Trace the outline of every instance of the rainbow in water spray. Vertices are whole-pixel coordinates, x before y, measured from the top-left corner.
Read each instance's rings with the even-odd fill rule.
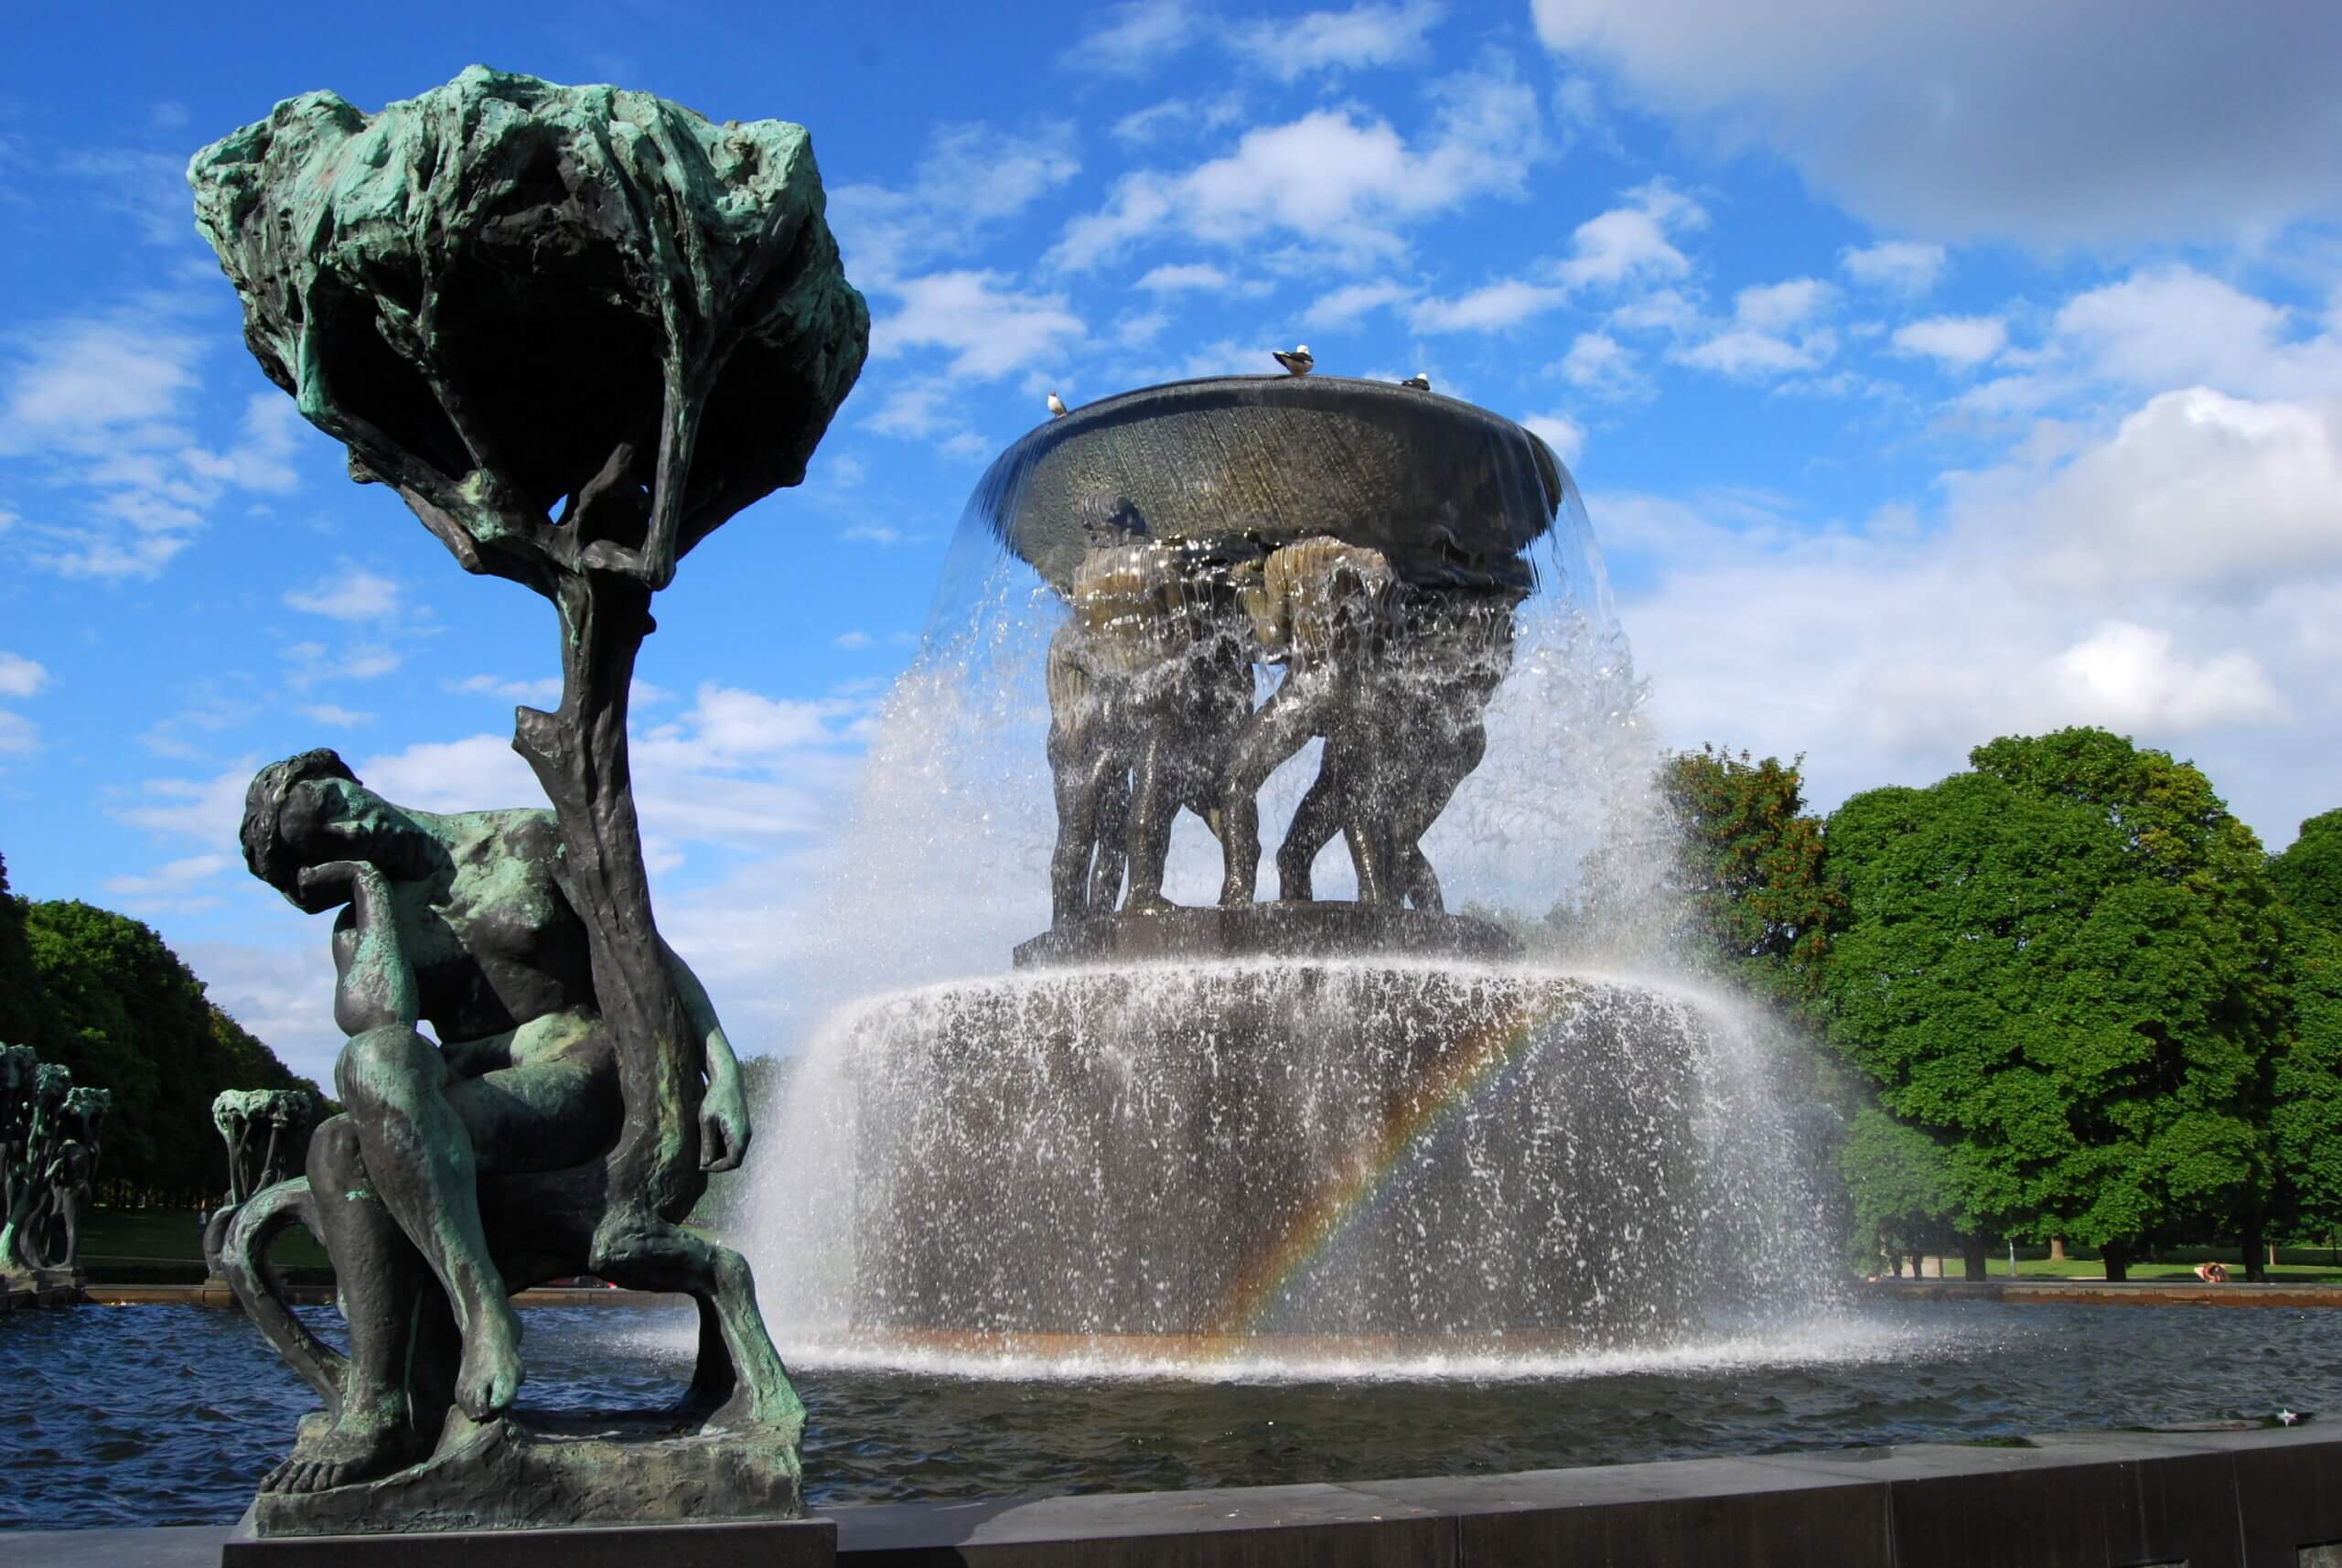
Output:
[[[1540,1036],[1541,1026],[1557,1013],[1578,1005],[1574,998],[1560,995],[1534,1004],[1508,1007],[1497,1019],[1461,1036],[1451,1050],[1434,1059],[1413,1088],[1385,1103],[1380,1125],[1326,1176],[1264,1249],[1238,1272],[1226,1305],[1213,1325],[1214,1335],[1239,1337],[1250,1334],[1358,1218],[1370,1209],[1412,1150],[1462,1112]]]

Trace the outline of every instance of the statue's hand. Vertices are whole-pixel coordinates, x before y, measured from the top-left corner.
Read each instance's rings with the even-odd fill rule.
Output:
[[[712,1086],[703,1101],[699,1116],[702,1169],[712,1173],[736,1169],[744,1160],[751,1140],[752,1127],[745,1100],[736,1082],[720,1088]]]
[[[381,870],[367,862],[334,861],[301,869],[296,880],[300,907],[313,915],[358,900],[384,884]],[[368,912],[362,904],[359,911],[361,917]]]

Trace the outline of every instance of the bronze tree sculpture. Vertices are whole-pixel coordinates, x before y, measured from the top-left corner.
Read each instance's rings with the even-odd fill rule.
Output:
[[[401,1442],[324,1444],[314,1427],[272,1485],[316,1502],[263,1517],[288,1531],[381,1527],[397,1504],[325,1503],[422,1444],[441,1459],[501,1420],[521,1376],[501,1293],[574,1273],[695,1297],[703,1324],[693,1396],[719,1427],[753,1427],[785,1451],[775,1484],[794,1506],[800,1405],[762,1326],[745,1261],[682,1226],[713,1166],[737,1159],[748,1128],[710,1043],[713,1014],[658,938],[628,764],[628,694],[654,598],[692,548],[758,498],[797,482],[867,351],[867,307],[842,274],[807,133],[779,121],[721,124],[645,93],[554,84],[474,67],[448,84],[368,117],[329,92],[301,96],[197,155],[189,171],[199,222],[244,304],[246,345],[308,420],[346,446],[353,478],[389,485],[466,568],[533,589],[555,609],[563,685],[557,710],[519,709],[513,744],[545,789],[553,812],[493,813],[503,897],[555,933],[537,972],[568,1004],[589,995],[615,1107],[601,1123],[584,1108],[558,1169],[509,1158],[496,1131],[465,1123],[414,1024],[435,1004],[433,962],[385,913],[395,883],[434,877],[434,831],[315,756],[255,781],[246,850],[305,908],[337,908],[341,1023],[353,1040],[337,1074],[352,1121],[318,1129],[310,1165],[374,1150],[413,1179],[384,1205],[403,1244],[432,1266],[411,1370],[372,1423],[407,1427]],[[268,1236],[298,1219],[332,1237],[314,1180],[269,1188],[239,1213],[222,1260],[252,1316],[312,1382],[346,1436],[353,1369],[285,1311],[263,1258]],[[335,1258],[343,1291],[403,1302],[415,1276],[378,1227],[348,1229],[363,1258]],[[312,854],[337,821],[371,816],[407,862]],[[722,1509],[725,1501],[682,1495],[571,1499],[573,1519]],[[506,1519],[487,1502],[437,1527]],[[414,1107],[426,1110],[404,1146],[392,1132]]]

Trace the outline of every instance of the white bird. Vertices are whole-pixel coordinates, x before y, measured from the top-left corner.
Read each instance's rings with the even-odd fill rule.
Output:
[[[2289,1427],[2301,1420],[2298,1415],[2288,1409],[2282,1409],[2276,1414],[2276,1419],[2282,1425]]]
[[[1415,390],[1428,392],[1431,388],[1431,383],[1426,372],[1419,371],[1415,375],[1402,381],[1402,386]]]
[[[1297,376],[1309,374],[1316,360],[1305,344],[1299,344],[1291,351],[1273,350],[1273,357],[1281,366],[1290,373]]]
[[[1052,417],[1064,417],[1068,413],[1068,407],[1053,389],[1047,393],[1047,408]]]

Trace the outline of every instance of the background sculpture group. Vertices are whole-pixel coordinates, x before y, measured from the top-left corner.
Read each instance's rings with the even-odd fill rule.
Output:
[[[220,1250],[236,1209],[256,1194],[277,1184],[303,1167],[307,1126],[315,1109],[311,1097],[301,1090],[225,1090],[213,1100],[212,1121],[225,1145],[230,1187],[205,1226],[203,1246],[214,1276],[219,1275]]]
[[[104,1120],[112,1105],[108,1090],[74,1084],[66,1067],[39,1061],[30,1047],[0,1044],[0,1273],[29,1273],[76,1269],[81,1218],[93,1195]]]
[[[1510,666],[1519,588],[1403,583],[1382,551],[1320,533],[1272,547],[1256,539],[1175,540],[1149,537],[1131,509],[1103,509],[1084,522],[1088,545],[1064,590],[1072,612],[1048,648],[1049,754],[1059,821],[1051,869],[1053,922],[1167,908],[1162,889],[1174,817],[1184,808],[1203,818],[1222,844],[1222,907],[1253,902],[1261,849],[1257,794],[1271,774],[1316,737],[1325,741],[1319,772],[1299,806],[1276,856],[1281,900],[1311,900],[1315,858],[1338,834],[1348,843],[1361,905],[1444,910],[1441,887],[1420,841],[1486,752],[1485,711]],[[1262,704],[1253,704],[1255,666],[1283,666],[1284,680]]]

